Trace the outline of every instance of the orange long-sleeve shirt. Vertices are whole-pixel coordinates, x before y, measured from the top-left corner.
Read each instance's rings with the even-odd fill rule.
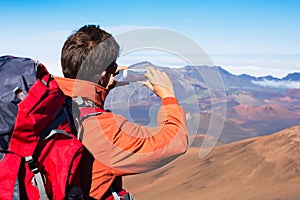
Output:
[[[187,146],[187,130],[184,110],[179,105],[176,98],[163,98],[162,105],[158,113],[158,127],[152,128],[137,125],[129,121],[121,115],[117,115],[111,112],[106,112],[100,115],[90,117],[84,120],[83,124],[84,132],[82,141],[86,148],[91,152],[95,159],[92,172],[92,180],[90,192],[90,196],[96,199],[101,199],[105,193],[110,187],[116,177],[126,175],[145,172],[161,167],[170,162],[182,154],[186,152]],[[58,78],[55,78],[66,95],[71,97],[80,96],[88,98],[96,102],[98,97],[94,97],[95,91],[98,86],[89,82],[78,80]]]

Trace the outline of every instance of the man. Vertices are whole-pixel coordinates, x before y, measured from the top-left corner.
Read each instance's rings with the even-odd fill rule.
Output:
[[[126,175],[146,172],[163,166],[176,158],[186,152],[187,146],[187,130],[184,111],[178,104],[174,92],[172,83],[166,73],[150,68],[144,76],[149,80],[144,84],[157,95],[162,99],[162,106],[158,114],[158,128],[149,128],[137,125],[128,121],[123,117],[103,110],[104,102],[108,92],[117,84],[113,77],[122,69],[116,65],[116,61],[119,51],[119,46],[111,35],[94,25],[88,25],[81,28],[67,39],[62,49],[61,60],[62,68],[65,78],[55,77],[64,93],[68,96],[72,97],[79,107],[94,109],[96,114],[91,116],[82,116],[83,120],[81,128],[82,132],[82,142],[95,159],[92,165],[92,178],[91,185],[89,189],[89,196],[95,199],[105,199],[111,195],[113,191],[120,191],[122,186],[120,177]]]

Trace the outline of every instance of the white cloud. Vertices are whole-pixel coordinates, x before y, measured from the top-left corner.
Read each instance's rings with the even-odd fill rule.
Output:
[[[287,88],[300,89],[300,82],[298,81],[289,81],[281,80],[277,81],[273,80],[268,80],[264,79],[263,81],[253,81],[253,83],[258,85],[266,87],[283,88]]]

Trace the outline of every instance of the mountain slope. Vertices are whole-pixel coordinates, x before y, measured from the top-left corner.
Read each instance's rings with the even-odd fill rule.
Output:
[[[300,127],[296,126],[274,134],[250,139],[216,147],[213,151],[204,158],[200,159],[198,157],[199,149],[192,148],[183,156],[173,163],[159,170],[141,175],[130,176],[125,178],[125,187],[135,195],[137,199],[158,199],[162,200],[167,199],[173,199],[206,200],[215,199],[250,200],[299,199],[300,197]]]

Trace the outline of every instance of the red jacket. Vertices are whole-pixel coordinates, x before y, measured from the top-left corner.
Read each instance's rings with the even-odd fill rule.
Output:
[[[130,122],[121,115],[117,115],[111,112],[106,112],[100,115],[88,117],[83,123],[84,132],[82,142],[95,158],[93,165],[92,176],[92,182],[90,192],[90,196],[96,199],[101,199],[116,178],[120,176],[145,172],[159,168],[172,161],[179,156],[186,152],[188,144],[186,123],[184,110],[178,104],[176,98],[163,98],[162,105],[158,113],[158,128],[151,128],[138,125]],[[91,100],[100,107],[108,92],[100,86],[90,82],[74,79],[69,79],[56,77],[56,80],[64,93],[68,96],[74,97],[79,96],[87,98]]]

